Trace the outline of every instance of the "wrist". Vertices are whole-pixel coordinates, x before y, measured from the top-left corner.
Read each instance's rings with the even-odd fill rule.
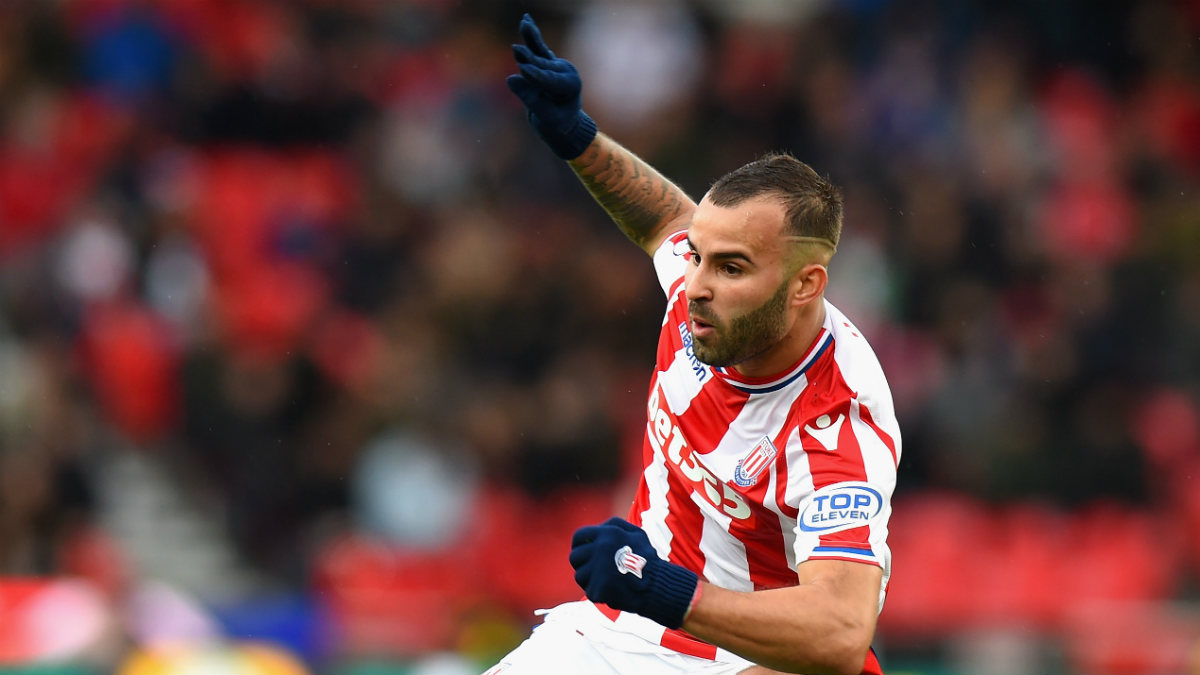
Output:
[[[655,568],[650,597],[651,601],[644,615],[669,628],[680,628],[699,596],[700,581],[697,574],[681,566],[662,560]]]
[[[564,131],[545,129],[536,116],[530,111],[530,122],[543,140],[560,159],[567,160],[572,160],[582,155],[598,133],[598,129],[594,120],[585,112],[580,110],[574,124],[568,129]]]
[[[681,625],[687,622],[688,619],[691,615],[693,610],[701,598],[703,586],[705,584],[697,582],[695,590],[686,610],[685,610]]]

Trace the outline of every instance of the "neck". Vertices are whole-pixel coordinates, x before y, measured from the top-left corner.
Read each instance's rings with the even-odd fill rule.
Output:
[[[790,328],[780,342],[765,352],[732,367],[740,375],[754,378],[767,377],[783,372],[802,358],[819,335],[825,320],[826,311],[823,298],[820,296],[800,309]]]

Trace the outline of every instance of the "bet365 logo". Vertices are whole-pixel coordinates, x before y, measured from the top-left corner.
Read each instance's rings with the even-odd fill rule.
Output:
[[[681,431],[668,412],[660,406],[662,388],[656,385],[648,403],[648,413],[647,436],[655,450],[663,453],[671,464],[678,467],[684,478],[690,483],[694,493],[699,495],[707,502],[729,517],[740,520],[748,519],[753,514],[747,502],[733,487],[721,481],[699,462]]]

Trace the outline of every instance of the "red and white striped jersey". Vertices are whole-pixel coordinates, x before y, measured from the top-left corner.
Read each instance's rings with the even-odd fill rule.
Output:
[[[889,387],[873,350],[849,320],[828,301],[823,329],[802,359],[776,377],[750,378],[700,362],[693,353],[683,285],[686,260],[676,251],[686,232],[670,236],[654,255],[655,268],[668,300],[658,346],[656,370],[650,382],[643,453],[644,470],[628,519],[644,528],[660,556],[695,571],[705,580],[728,589],[748,591],[796,585],[796,565],[809,559],[839,559],[882,567],[881,608],[890,571],[890,552],[886,542],[901,441]]]

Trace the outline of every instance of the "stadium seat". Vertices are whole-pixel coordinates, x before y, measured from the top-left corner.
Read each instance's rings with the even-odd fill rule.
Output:
[[[314,587],[318,600],[328,613],[337,651],[386,656],[407,656],[452,647],[455,638],[457,618],[469,601],[474,587],[475,572],[468,566],[462,552],[452,547],[442,550],[427,551],[399,549],[358,535],[348,535],[328,543],[318,554],[314,574]]]
[[[1174,610],[1164,604],[1133,602],[1087,602],[1076,605],[1072,610],[1063,629],[1066,654],[1071,672],[1090,673],[1101,675],[1134,675],[1144,673],[1194,673],[1200,653],[1200,615]]]
[[[1045,627],[1057,619],[1064,601],[1060,579],[1063,560],[1069,558],[1064,551],[1063,536],[1069,525],[1069,517],[1062,512],[1041,504],[1024,503],[997,510],[991,515],[992,523],[991,534],[978,561],[982,568],[980,576],[988,581],[976,588],[972,612],[976,622],[1028,624]]]
[[[1170,505],[1167,511],[1171,529],[1181,540],[1182,554],[1187,556],[1194,573],[1200,573],[1200,489],[1196,488],[1195,477],[1200,475],[1200,457],[1195,457],[1180,465],[1168,478],[1167,485],[1169,492]]]
[[[1075,515],[1072,534],[1073,552],[1069,575],[1065,575],[1064,586],[1068,593],[1076,598],[1103,601],[1131,602],[1165,598],[1170,591],[1179,560],[1179,548],[1151,515],[1110,504],[1097,504]]]
[[[486,591],[499,599],[518,616],[531,618],[534,609],[551,607],[562,602],[582,598],[582,592],[574,582],[571,568],[567,560],[572,534],[577,527],[602,521],[615,514],[611,490],[564,490],[540,499],[534,499],[510,489],[484,490],[481,503],[476,555],[480,562],[476,566]]]
[[[881,617],[881,628],[894,636],[934,636],[971,618],[976,595],[981,586],[997,582],[984,576],[987,570],[980,553],[985,550],[991,527],[986,510],[968,497],[950,494],[929,494],[897,501],[890,525],[889,541],[893,554],[893,570],[885,610]]]

